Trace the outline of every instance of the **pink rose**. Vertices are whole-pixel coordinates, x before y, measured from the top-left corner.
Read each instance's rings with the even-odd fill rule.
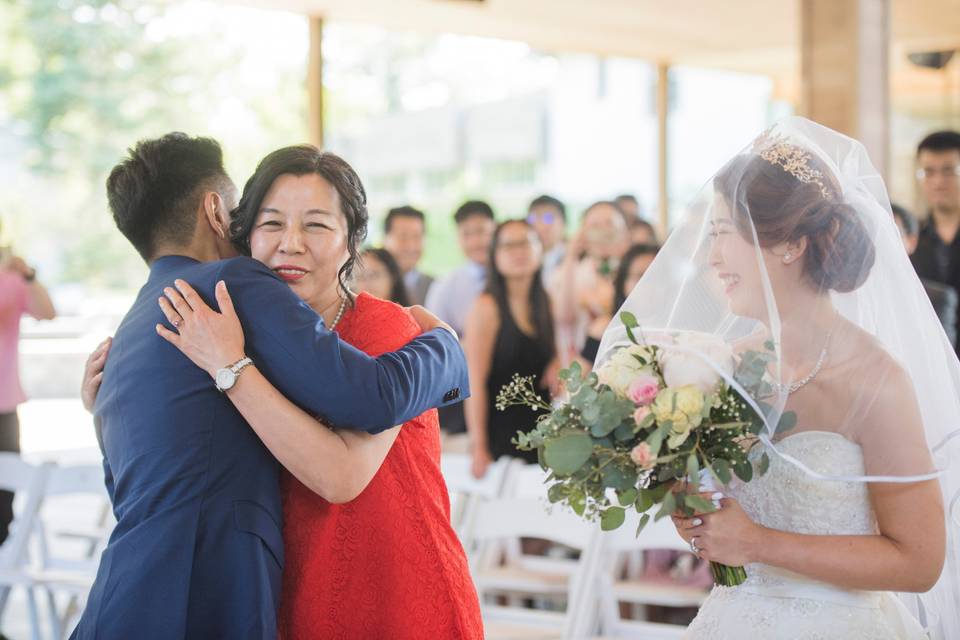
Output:
[[[649,415],[651,411],[648,406],[639,406],[635,411],[633,415],[634,420],[638,425],[642,423],[645,418]]]
[[[642,375],[629,384],[627,391],[627,397],[637,405],[642,406],[649,405],[656,397],[659,391],[659,381],[656,377],[648,375]]]
[[[641,442],[632,449],[630,453],[631,458],[637,466],[643,469],[647,469],[652,467],[653,457],[650,446],[645,442]]]

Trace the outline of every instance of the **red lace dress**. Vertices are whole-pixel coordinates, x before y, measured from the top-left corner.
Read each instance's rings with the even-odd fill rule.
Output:
[[[449,496],[440,469],[439,425],[435,409],[405,424],[377,474],[362,494],[349,503],[338,505],[327,502],[284,471],[282,479],[283,493],[285,558],[278,632],[283,640],[482,639],[483,631],[479,605],[463,549],[450,524]],[[337,329],[343,340],[374,356],[399,348],[419,333],[419,327],[407,311],[392,303],[361,293],[354,307],[345,313]]]

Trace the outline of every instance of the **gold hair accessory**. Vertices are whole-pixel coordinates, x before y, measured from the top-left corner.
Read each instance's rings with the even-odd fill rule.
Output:
[[[769,130],[758,136],[753,145],[753,150],[762,158],[771,164],[781,167],[801,182],[807,184],[816,184],[820,189],[821,195],[826,199],[832,198],[832,192],[824,183],[822,172],[809,166],[810,153],[797,146],[786,141],[786,137],[781,134],[770,135]]]

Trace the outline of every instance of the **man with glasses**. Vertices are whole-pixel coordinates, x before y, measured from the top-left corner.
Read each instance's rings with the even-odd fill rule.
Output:
[[[549,195],[542,195],[532,200],[529,206],[527,220],[534,228],[540,237],[544,252],[543,259],[542,275],[545,283],[549,281],[550,274],[562,263],[565,254],[566,214],[565,205],[559,200]]]
[[[922,278],[960,289],[960,212],[960,131],[941,131],[928,135],[918,146],[917,159],[918,165],[917,176],[929,213],[919,232],[916,249],[910,258],[918,274]]]

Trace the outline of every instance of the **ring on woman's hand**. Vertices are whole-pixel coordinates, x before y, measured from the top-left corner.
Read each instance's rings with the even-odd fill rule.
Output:
[[[689,546],[691,550],[695,555],[699,556],[700,549],[696,543],[696,537],[692,537],[689,542]]]
[[[178,318],[174,320],[173,319],[172,323],[175,328],[179,328],[183,323],[183,319],[182,318]]]

